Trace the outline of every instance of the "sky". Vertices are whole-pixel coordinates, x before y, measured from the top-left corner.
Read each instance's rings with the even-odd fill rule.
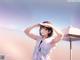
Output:
[[[11,57],[14,58],[16,58],[11,60],[15,60],[18,56],[18,58],[19,59],[23,59],[24,58],[25,60],[27,55],[28,57],[30,58],[27,58],[28,60],[32,57],[31,56],[33,50],[33,47],[32,42],[35,46],[35,42],[31,41],[33,40],[31,39],[25,35],[23,31],[29,26],[33,25],[34,24],[40,23],[47,20],[52,22],[55,26],[62,30],[63,29],[71,25],[75,27],[80,28],[80,6],[79,2],[73,2],[70,0],[55,0],[57,1],[53,0],[32,0],[34,1],[30,0],[0,0],[0,40],[2,43],[0,46],[0,50],[4,52],[9,54],[10,57],[10,55],[9,50],[11,53]],[[51,58],[55,58],[57,60],[61,60],[59,59],[64,60],[69,60],[69,42],[65,41],[61,41],[58,46],[57,46],[55,51],[51,54]],[[79,44],[80,46],[80,42],[78,41],[75,42],[72,42],[73,49],[71,50],[73,51],[72,55],[72,57],[73,55],[72,60],[80,60],[80,53],[78,52],[80,49]],[[25,50],[27,54],[26,56],[25,52],[24,52]],[[31,43],[31,47],[28,47],[30,45]],[[6,41],[7,43],[3,42]],[[28,50],[27,50],[28,48],[30,49]],[[23,58],[19,58],[19,57],[21,57]],[[27,40],[29,39],[30,41]],[[13,48],[10,47],[15,47]],[[28,54],[30,55],[29,57]],[[26,49],[24,49],[25,47]],[[64,59],[63,57],[64,55]],[[4,44],[6,45],[3,45]],[[22,56],[23,55],[25,56]]]
[[[6,60],[31,60],[32,59],[32,55],[34,50],[35,44],[36,46],[36,41],[27,36],[24,32],[16,30],[9,29],[5,28],[0,28],[0,55],[4,55]],[[52,48],[51,52],[49,54],[50,58],[53,60],[53,59],[58,60],[69,60],[70,56],[70,47],[69,42],[65,41],[60,41],[56,46],[56,48]],[[72,42],[72,60],[80,60],[80,51],[79,53],[80,49],[80,42],[79,41],[77,42]]]
[[[30,25],[42,22],[43,21],[48,20],[52,22],[53,24],[61,29],[62,29],[70,25],[71,25],[75,26],[78,22],[78,25],[75,27],[79,27],[80,26],[79,21],[80,17],[79,19],[80,12],[79,14],[80,11],[79,8],[80,10],[80,4],[75,2],[68,2],[67,0],[53,1],[55,0],[51,1],[53,0],[47,0],[45,3],[45,0],[42,1],[42,0],[39,1],[35,0],[34,1],[30,0],[25,0],[27,1],[23,0],[18,1],[20,0],[10,0],[12,1],[8,0],[1,0],[0,3],[0,26],[3,27],[14,29],[19,30],[21,30],[25,28],[29,25]]]
[[[4,28],[0,28],[0,55],[4,55],[6,58],[4,59],[9,60],[31,60],[35,45],[36,41],[28,37],[24,32],[10,29]],[[66,41],[62,41],[58,43],[55,49],[52,49],[51,53],[48,55],[50,56],[52,60],[54,59],[57,60],[69,60],[70,56],[70,55],[69,51],[70,53],[69,46],[69,42]],[[80,45],[79,47],[80,42],[79,41],[77,42],[72,42],[72,60],[80,60],[80,51],[79,53],[80,49]]]

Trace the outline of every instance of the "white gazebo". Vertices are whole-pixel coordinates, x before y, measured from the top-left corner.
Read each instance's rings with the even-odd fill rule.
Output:
[[[63,29],[64,33],[64,35],[63,40],[71,42],[70,43],[70,60],[72,60],[72,41],[80,41],[80,29],[78,28],[72,27],[74,26],[70,26],[67,28]]]

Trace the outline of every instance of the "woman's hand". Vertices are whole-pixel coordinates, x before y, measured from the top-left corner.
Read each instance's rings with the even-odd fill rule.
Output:
[[[34,25],[33,25],[30,27],[29,28],[33,29],[33,28],[41,26],[39,25],[41,24],[36,24]]]

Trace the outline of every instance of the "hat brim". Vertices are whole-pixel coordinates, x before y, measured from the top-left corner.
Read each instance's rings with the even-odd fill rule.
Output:
[[[52,27],[52,25],[50,24],[44,23],[40,23],[40,25],[47,27]]]

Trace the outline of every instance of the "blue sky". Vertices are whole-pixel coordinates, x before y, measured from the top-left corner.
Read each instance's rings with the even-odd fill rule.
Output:
[[[20,31],[24,29],[33,24],[39,23],[44,21],[47,20],[51,21],[55,26],[61,29],[63,29],[69,26],[70,25],[72,25],[76,27],[80,28],[80,3],[71,3],[66,1],[68,0],[55,0],[57,1],[53,0],[0,0],[0,27],[4,27],[10,29],[14,29]],[[74,43],[72,44],[80,44],[80,41],[79,43],[75,42],[76,43],[72,42]]]
[[[39,23],[46,20],[50,20],[53,24],[61,29],[65,28],[66,27],[67,27],[72,24],[73,25],[75,26],[76,23],[73,22],[77,21],[76,18],[73,18],[77,16],[79,17],[79,13],[80,11],[77,11],[80,9],[79,5],[80,7],[80,4],[76,3],[70,3],[65,0],[56,1],[48,0],[47,1],[43,0],[44,1],[40,0],[41,1],[33,0],[35,1],[29,0],[24,1],[26,0],[21,1],[23,0],[18,1],[20,0],[12,0],[10,1],[4,1],[0,2],[1,3],[0,6],[0,25],[1,27],[5,27],[14,29],[21,30],[30,25],[37,23]],[[80,26],[78,22],[78,27]]]

